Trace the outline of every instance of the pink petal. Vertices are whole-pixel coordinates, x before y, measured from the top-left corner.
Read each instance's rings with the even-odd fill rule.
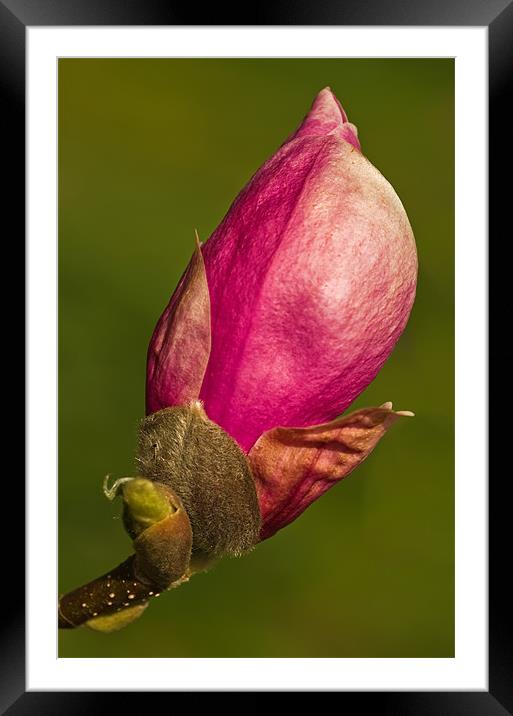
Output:
[[[340,414],[373,379],[389,355],[406,325],[415,295],[417,260],[412,231],[402,204],[389,183],[343,135],[348,123],[338,102],[330,91],[323,89],[297,133],[270,158],[245,187],[203,249],[211,303],[212,348],[200,395],[208,415],[236,439],[246,453],[262,433],[276,426],[301,426],[328,421]]]
[[[256,484],[262,518],[261,539],[266,539],[295,519],[315,500],[337,482],[345,477],[367,457],[391,425],[401,416],[412,415],[408,412],[392,412],[390,403],[378,408],[363,409],[325,424],[306,428],[275,428],[261,436],[249,453],[249,459]]]
[[[210,300],[203,258],[199,242],[190,263],[168,305],[156,326],[149,345],[147,367],[147,386],[146,397],[148,414],[169,406],[183,404],[198,397],[209,357],[211,344],[210,315]]]
[[[357,135],[357,128],[349,122],[346,114],[338,100],[329,88],[325,88],[317,96],[310,111],[300,126],[291,139],[306,136],[325,136],[331,133],[353,145],[356,149],[361,150]]]

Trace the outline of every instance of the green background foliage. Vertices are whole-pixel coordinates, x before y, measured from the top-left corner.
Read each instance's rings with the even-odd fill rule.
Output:
[[[415,410],[416,418],[398,423],[359,469],[316,502],[297,521],[241,559],[225,559],[213,570],[153,602],[140,620],[116,634],[105,635],[82,629],[59,633],[60,657],[451,657],[454,651],[454,65],[451,59],[67,59],[59,62],[59,588],[64,592],[108,570],[130,554],[130,541],[121,526],[119,504],[107,503],[100,488],[104,474],[132,475],[136,427],[144,411],[145,356],[150,335],[193,251],[193,231],[196,226],[203,241],[210,235],[245,182],[297,126],[320,88],[330,85],[359,130],[363,151],[394,186],[408,213],[416,237],[420,268],[417,298],[407,329],[378,377],[353,405],[357,407],[393,400],[396,408]]]

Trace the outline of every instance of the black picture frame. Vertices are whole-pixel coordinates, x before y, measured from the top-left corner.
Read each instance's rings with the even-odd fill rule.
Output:
[[[505,270],[509,264],[506,252],[511,239],[507,230],[502,241],[501,228],[510,226],[510,179],[504,181],[501,170],[510,159],[512,142],[511,116],[507,111],[507,96],[512,96],[513,56],[513,0],[365,0],[351,0],[310,3],[305,0],[277,2],[244,8],[244,12],[215,4],[210,10],[200,11],[202,22],[197,23],[199,7],[185,8],[169,0],[105,0],[101,3],[84,0],[0,0],[0,68],[4,149],[6,185],[3,195],[3,225],[11,227],[4,239],[4,250],[24,247],[25,226],[25,46],[27,26],[114,25],[299,25],[488,26],[489,50],[489,213],[490,261]],[[489,690],[461,692],[343,692],[336,695],[340,708],[369,708],[382,714],[490,715],[513,714],[513,650],[507,573],[511,573],[509,502],[506,498],[509,468],[498,469],[499,446],[507,443],[508,422],[498,418],[489,433]],[[24,541],[19,522],[24,502],[24,485],[20,478],[10,486],[11,504],[18,504],[16,538],[2,544],[4,606],[0,629],[0,712],[16,716],[23,714],[90,714],[108,708],[120,709],[120,693],[25,691]],[[495,280],[489,297],[490,333],[489,365],[490,416],[500,415],[493,398],[499,395],[499,382],[506,356],[498,330],[502,307],[508,304],[508,280]],[[140,710],[142,693],[130,693],[128,708]],[[3,333],[9,336],[21,322],[12,320]],[[24,384],[19,357],[19,386]],[[509,402],[502,384],[502,404]],[[18,390],[15,403],[21,403]]]

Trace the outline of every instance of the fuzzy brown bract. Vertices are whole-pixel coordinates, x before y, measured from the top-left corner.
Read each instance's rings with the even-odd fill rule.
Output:
[[[258,540],[261,521],[254,481],[246,456],[231,437],[207,417],[199,401],[194,401],[188,405],[166,408],[147,416],[141,423],[138,436],[137,467],[139,473],[145,477],[168,486],[179,496],[189,516],[193,533],[193,551],[213,555],[240,555],[255,545]]]

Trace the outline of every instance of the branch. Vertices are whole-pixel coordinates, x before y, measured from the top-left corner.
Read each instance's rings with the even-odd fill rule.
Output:
[[[192,548],[192,531],[188,516],[180,500],[167,486],[142,478],[119,480],[111,490],[104,490],[110,499],[116,496],[120,485],[124,503],[123,522],[132,539],[135,553],[111,571],[84,585],[66,594],[59,599],[59,628],[73,628],[84,624],[101,631],[110,631],[120,628],[136,618],[144,611],[150,599],[159,596],[160,592],[187,580]]]

